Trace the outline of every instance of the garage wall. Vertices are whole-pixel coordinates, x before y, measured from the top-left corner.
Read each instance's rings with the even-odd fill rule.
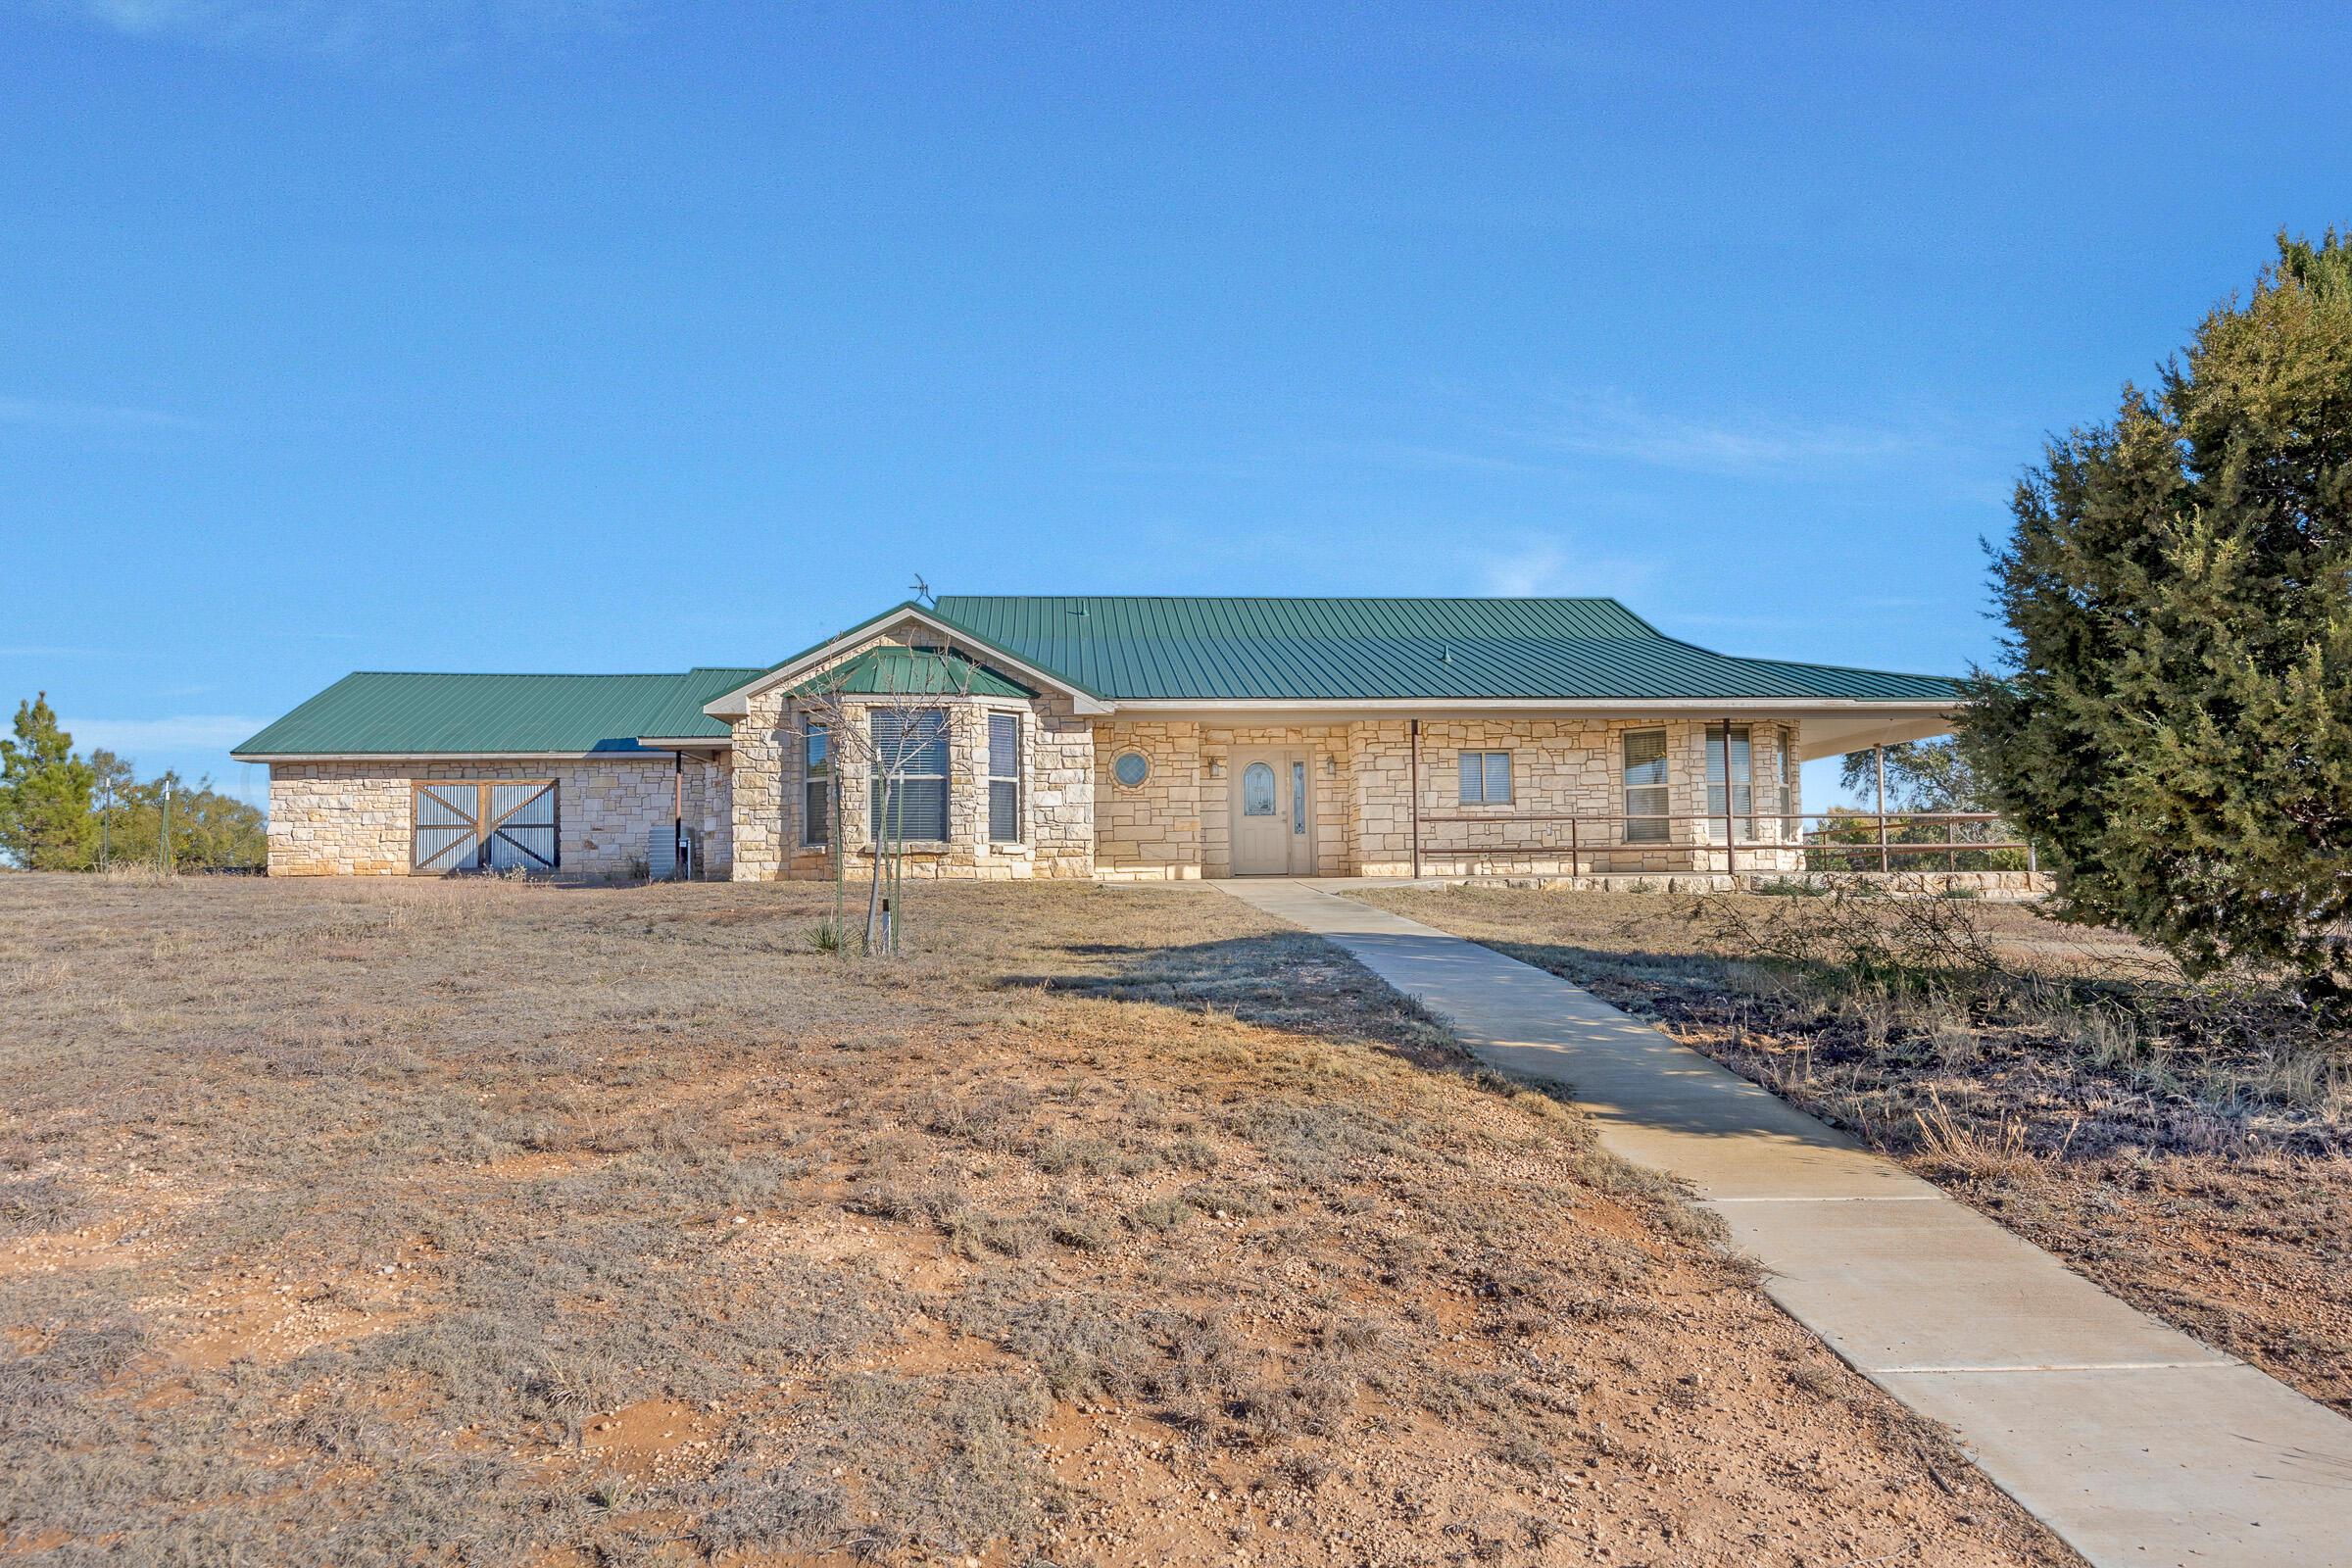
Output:
[[[558,786],[561,875],[620,876],[644,857],[649,829],[672,820],[674,772],[668,755],[557,761],[455,762],[424,759],[271,764],[269,836],[270,875],[410,875],[414,781],[555,779]],[[691,827],[726,821],[724,772],[689,759],[685,770],[685,817]],[[724,874],[725,836],[705,840],[712,874]]]

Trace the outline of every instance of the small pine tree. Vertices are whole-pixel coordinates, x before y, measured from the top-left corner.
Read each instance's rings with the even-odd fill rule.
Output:
[[[36,870],[78,870],[90,863],[96,829],[89,810],[96,770],[73,752],[72,736],[62,730],[43,691],[31,703],[21,702],[14,722],[14,740],[0,739],[0,852],[20,867]]]
[[[2352,920],[2352,234],[2312,244],[2284,238],[2248,298],[2213,310],[2151,393],[2127,388],[2117,420],[2057,438],[2016,495],[2014,533],[1994,558],[1995,593],[2008,629],[2003,669],[1979,675],[1963,743],[2002,808],[2049,851],[2069,917],[2120,925],[2162,944],[2195,973],[2241,961],[2288,968],[2314,1002],[2346,1003],[2348,918]]]

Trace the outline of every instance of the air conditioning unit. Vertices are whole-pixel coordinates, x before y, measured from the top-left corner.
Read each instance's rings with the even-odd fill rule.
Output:
[[[683,829],[684,851],[682,861],[679,854],[678,831],[672,822],[662,822],[649,828],[646,858],[650,880],[693,879],[700,871],[703,862],[701,831],[690,826]]]

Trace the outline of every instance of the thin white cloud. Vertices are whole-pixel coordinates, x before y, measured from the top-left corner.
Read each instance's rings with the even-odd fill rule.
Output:
[[[576,30],[612,30],[636,10],[636,0],[34,0],[51,14],[78,18],[124,35],[142,38],[180,38],[207,45],[293,48],[332,54],[389,45],[447,45]]]
[[[67,400],[0,395],[0,424],[65,429],[126,431],[187,429],[198,428],[198,421],[176,414],[141,408],[91,404]]]
[[[134,757],[143,752],[172,752],[226,749],[252,736],[267,725],[268,719],[226,714],[188,714],[146,719],[68,718],[60,725],[73,736],[75,747],[83,751],[96,747]]]
[[[1657,576],[1657,564],[1628,557],[1579,549],[1571,539],[1554,537],[1527,540],[1503,550],[1488,552],[1477,560],[1479,574],[1485,593],[1504,597],[1581,596],[1621,596],[1638,592]]]
[[[1744,477],[1759,477],[1884,463],[1917,455],[1929,444],[1915,431],[1735,414],[1694,416],[1661,412],[1618,395],[1580,395],[1562,400],[1555,412],[1523,431],[1529,444],[1540,449],[1648,466]]]

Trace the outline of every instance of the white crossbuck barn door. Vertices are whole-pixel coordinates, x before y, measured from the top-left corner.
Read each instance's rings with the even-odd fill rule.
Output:
[[[413,871],[420,875],[482,869],[553,870],[558,866],[560,830],[556,782],[550,780],[418,782],[414,785]]]

